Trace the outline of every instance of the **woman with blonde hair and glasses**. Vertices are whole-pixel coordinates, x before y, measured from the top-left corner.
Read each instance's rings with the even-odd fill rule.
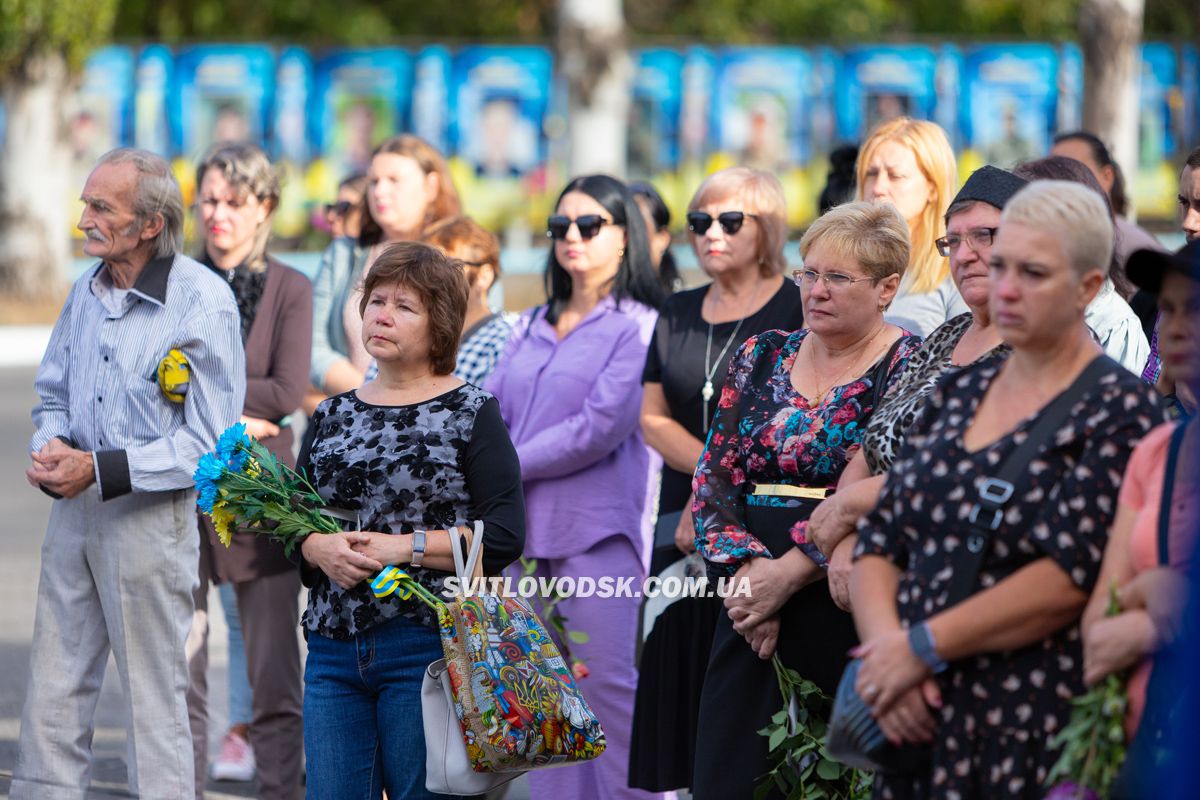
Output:
[[[690,203],[687,217],[693,251],[710,284],[669,296],[661,309],[642,375],[643,388],[641,427],[647,443],[663,457],[652,573],[656,573],[696,547],[691,510],[691,478],[704,446],[730,364],[745,339],[772,330],[796,331],[803,323],[800,289],[783,275],[786,265],[783,254],[787,233],[785,194],[776,176],[742,166],[715,172],[701,184]],[[630,765],[631,780],[644,789],[663,791],[690,786],[700,691],[720,604],[719,598],[689,597],[673,602],[654,623],[642,654]]]
[[[249,711],[234,711],[212,774],[217,778],[251,780],[257,767],[260,797],[280,800],[300,797],[302,770],[298,741],[302,735],[300,655],[296,637],[299,575],[279,544],[251,533],[236,533],[228,549],[221,545],[208,517],[201,516],[200,581],[195,596],[198,613],[192,637],[199,640],[190,661],[189,713],[192,724],[197,797],[202,796],[207,769],[207,596],[210,579],[220,583],[222,603],[231,627],[231,651],[245,654],[239,661],[231,660],[231,694],[249,679]],[[308,279],[266,253],[272,216],[280,197],[279,181],[265,153],[253,144],[226,143],[215,146],[198,164],[196,214],[203,249],[198,259],[227,279],[237,301],[246,356],[247,386],[242,422],[282,463],[293,464],[293,433],[288,420],[300,405],[307,383],[312,317],[312,290]]]
[[[935,241],[944,234],[943,218],[958,183],[955,156],[944,131],[933,122],[900,117],[877,126],[861,147],[857,165],[858,200],[891,202],[905,219],[910,232],[911,256],[902,282],[887,315],[888,321],[925,337],[949,319],[969,311],[951,277],[948,263],[935,246]]]
[[[782,704],[770,659],[777,649],[784,664],[832,695],[855,638],[851,617],[837,608],[820,580],[824,558],[799,533],[800,524],[836,483],[846,464],[857,453],[865,425],[889,384],[921,341],[883,318],[909,261],[908,229],[892,205],[858,202],[838,206],[812,224],[800,244],[805,267],[793,275],[800,285],[806,328],[794,331],[767,331],[746,341],[732,362],[693,480],[695,540],[712,578],[731,576],[748,581],[751,595],[726,598],[726,613],[719,616],[702,691],[692,788],[696,799],[749,797],[758,779],[769,770],[767,740],[758,734]]]

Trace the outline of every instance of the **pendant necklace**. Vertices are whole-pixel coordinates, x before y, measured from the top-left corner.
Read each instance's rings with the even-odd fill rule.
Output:
[[[715,362],[710,363],[714,324],[708,323],[704,370],[705,380],[701,390],[702,404],[702,431],[707,434],[709,425],[709,404],[715,393],[715,389],[712,380],[718,367],[748,316],[748,311],[738,322],[722,348]],[[758,291],[757,286],[751,299],[750,309],[753,310]]]

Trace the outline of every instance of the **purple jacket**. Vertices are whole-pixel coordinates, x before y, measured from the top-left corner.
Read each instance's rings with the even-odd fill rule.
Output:
[[[657,317],[656,311],[627,298],[618,305],[607,297],[561,341],[544,316],[544,305],[523,314],[504,355],[483,388],[497,396],[521,464],[527,515],[526,557],[563,558],[578,555],[612,535],[628,536],[644,563],[648,560],[652,527],[649,503],[651,484],[661,467],[660,458],[647,447],[640,432],[641,374]]]

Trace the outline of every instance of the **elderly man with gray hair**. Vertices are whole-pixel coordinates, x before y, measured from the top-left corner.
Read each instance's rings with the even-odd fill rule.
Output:
[[[200,454],[213,448],[220,433],[240,418],[245,388],[245,367],[238,312],[232,293],[221,279],[196,261],[179,254],[184,209],[179,188],[164,159],[144,151],[120,148],[103,156],[84,185],[79,229],[86,233],[84,251],[101,262],[75,283],[56,324],[34,385],[42,401],[35,409],[29,482],[55,498],[43,547],[29,685],[11,794],[12,798],[83,798],[88,789],[95,710],[110,649],[119,669],[130,722],[128,771],[130,788],[142,797],[169,800],[194,797],[192,746],[185,697],[188,681],[185,644],[192,618],[198,559],[193,473]]]

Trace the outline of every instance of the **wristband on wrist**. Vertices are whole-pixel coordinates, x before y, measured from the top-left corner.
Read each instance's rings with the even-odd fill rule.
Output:
[[[410,562],[412,567],[416,568],[422,565],[426,547],[426,531],[422,530],[415,530],[413,534],[412,545],[412,557]]]
[[[934,674],[938,674],[944,671],[950,665],[939,657],[936,651],[933,636],[928,622],[922,622],[909,628],[908,633],[908,640],[913,653],[931,669]]]

